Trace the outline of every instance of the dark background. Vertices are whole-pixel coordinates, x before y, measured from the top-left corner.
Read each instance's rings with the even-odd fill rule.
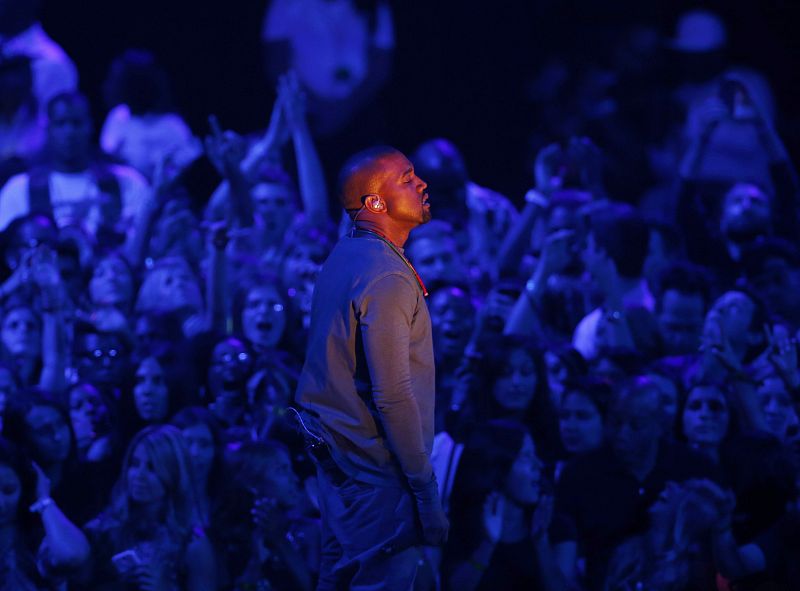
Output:
[[[397,43],[393,77],[372,108],[384,122],[376,137],[409,152],[420,140],[439,135],[451,138],[463,149],[472,179],[506,193],[517,201],[531,181],[527,168],[529,132],[536,128],[524,91],[545,55],[566,51],[579,61],[595,59],[612,40],[618,26],[639,21],[654,24],[667,36],[672,35],[677,15],[699,3],[674,1],[564,1],[558,0],[505,2],[404,0],[393,2]],[[272,91],[264,79],[259,39],[265,4],[256,0],[203,1],[177,0],[84,0],[77,2],[43,1],[44,29],[73,57],[80,71],[81,87],[92,98],[98,124],[104,115],[99,88],[112,59],[128,46],[153,50],[172,76],[175,102],[196,133],[205,134],[208,113],[217,113],[224,126],[245,132],[265,127],[273,99]],[[800,3],[789,0],[737,1],[702,3],[724,17],[728,27],[731,62],[753,66],[768,76],[778,100],[778,127],[794,156],[798,156],[800,126],[795,105],[800,61]]]

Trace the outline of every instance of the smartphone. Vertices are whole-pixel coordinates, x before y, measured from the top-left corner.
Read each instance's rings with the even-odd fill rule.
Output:
[[[112,556],[111,561],[119,573],[124,574],[129,572],[142,563],[140,558],[135,549],[129,549]]]

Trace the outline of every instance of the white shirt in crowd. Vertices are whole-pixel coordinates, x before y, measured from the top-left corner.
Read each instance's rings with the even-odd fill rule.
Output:
[[[142,116],[132,115],[128,106],[123,103],[113,108],[109,113],[102,128],[100,139],[100,145],[105,152],[117,156],[150,179],[156,166],[165,157],[170,157],[172,166],[180,169],[189,164],[202,153],[202,145],[179,115],[173,113],[151,114]]]
[[[77,224],[90,231],[96,230],[100,221],[100,206],[102,198],[99,188],[91,172],[87,171],[73,173],[51,172],[49,180],[50,196],[55,221],[59,227]],[[131,221],[141,205],[149,195],[150,188],[142,175],[130,167],[111,164],[111,170],[119,182],[123,210],[121,219]],[[15,218],[28,214],[30,210],[28,194],[29,178],[27,172],[11,177],[0,192],[0,231],[4,230]]]

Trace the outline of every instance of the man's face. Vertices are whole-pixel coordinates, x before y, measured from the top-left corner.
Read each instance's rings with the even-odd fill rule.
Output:
[[[119,337],[113,334],[93,333],[86,333],[78,345],[78,369],[81,379],[99,386],[114,386],[122,384],[127,368],[128,355],[127,348]]]
[[[722,215],[720,223],[723,233],[731,239],[749,239],[768,233],[771,213],[771,208],[768,196],[756,186],[748,183],[739,183],[730,190],[724,198]]]
[[[462,261],[454,240],[449,237],[434,238],[434,237],[415,240],[408,250],[407,254],[424,281],[430,284],[457,284],[463,281],[466,276],[466,270]]]
[[[265,183],[256,184],[251,193],[255,208],[255,212],[262,222],[263,228],[267,236],[276,240],[280,239],[291,222],[296,209],[294,196],[291,188],[282,183]]]
[[[686,355],[696,353],[700,344],[700,337],[702,333],[705,311],[705,303],[702,294],[684,293],[670,288],[664,293],[657,319],[665,347],[665,353],[669,355]]]
[[[70,161],[88,156],[91,144],[91,132],[92,128],[90,116],[85,102],[79,101],[60,101],[52,106],[48,127],[48,144],[54,156],[60,160]]]
[[[412,228],[430,221],[431,217],[431,209],[428,203],[427,183],[417,176],[411,163],[405,156],[399,153],[393,153],[381,158],[382,176],[379,193],[386,203],[389,218],[400,225]]]
[[[475,314],[474,309],[467,295],[461,290],[451,288],[435,292],[430,301],[430,312],[436,353],[447,359],[460,358],[464,351],[473,329]]]
[[[236,392],[244,387],[251,369],[251,359],[242,342],[234,338],[230,338],[218,343],[213,352],[208,373],[209,387],[216,396],[221,392]]]

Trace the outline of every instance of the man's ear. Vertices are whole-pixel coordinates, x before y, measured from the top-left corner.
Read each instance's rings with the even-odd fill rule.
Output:
[[[383,213],[386,209],[386,204],[382,197],[376,194],[371,194],[373,195],[368,195],[365,201],[365,206],[370,212],[375,213]]]

